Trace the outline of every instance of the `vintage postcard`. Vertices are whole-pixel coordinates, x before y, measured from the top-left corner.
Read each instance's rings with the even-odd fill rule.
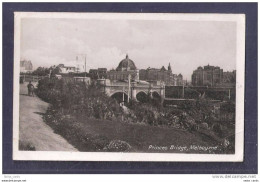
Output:
[[[244,145],[244,129],[245,15],[241,14],[182,14],[148,13],[63,13],[15,12],[14,59],[13,160],[93,161],[232,161],[239,162],[243,161]]]

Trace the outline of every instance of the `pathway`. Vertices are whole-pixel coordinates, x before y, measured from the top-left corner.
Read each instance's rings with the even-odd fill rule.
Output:
[[[27,95],[27,82],[20,84],[20,105],[19,128],[19,140],[24,144],[29,144],[35,147],[36,151],[78,151],[62,137],[54,132],[50,126],[49,126],[43,121],[42,116],[46,111],[48,107],[48,103],[43,101],[36,96],[35,97],[31,97]]]

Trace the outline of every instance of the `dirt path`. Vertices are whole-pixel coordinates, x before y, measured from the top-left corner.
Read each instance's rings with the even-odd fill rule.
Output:
[[[52,129],[46,124],[44,122],[41,115],[45,113],[49,104],[41,100],[37,97],[31,97],[27,95],[27,84],[29,83],[25,83],[20,85],[20,113],[19,120],[20,118],[19,125],[19,138],[22,143],[27,144],[27,143],[33,145],[37,151],[78,151],[62,137],[59,135],[54,133]]]

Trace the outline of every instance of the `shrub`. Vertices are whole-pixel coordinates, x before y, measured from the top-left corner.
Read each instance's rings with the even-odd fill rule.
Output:
[[[127,142],[119,140],[112,140],[109,144],[105,149],[112,152],[123,152],[130,151],[130,150],[132,147]]]
[[[83,82],[75,82],[69,79],[46,78],[39,81],[37,92],[38,96],[44,100],[51,103],[53,105],[53,109],[58,111],[57,113],[53,113],[56,119],[53,119],[54,127],[59,122],[59,118],[66,114],[78,117],[84,117],[102,119],[111,120],[120,116],[127,122],[142,123],[154,126],[164,126],[185,129],[189,129],[197,123],[198,124],[204,122],[209,124],[214,116],[213,115],[210,103],[202,99],[195,101],[184,101],[178,103],[178,109],[168,108],[162,107],[160,100],[148,99],[148,103],[140,103],[133,101],[125,105],[132,111],[128,113],[124,113],[122,108],[118,104],[115,99],[108,97],[97,85],[87,85]]]
[[[66,81],[62,79],[51,78],[51,79],[45,78],[47,79],[40,80],[38,85],[37,92],[36,92],[39,97],[45,101],[49,102],[53,105],[54,109],[59,109],[64,113],[79,115],[78,114],[87,116],[88,117],[94,117],[100,119],[111,119],[117,116],[122,113],[118,103],[113,99],[109,97],[96,86],[91,84],[91,86],[87,85],[83,82],[76,82],[69,80]]]
[[[223,136],[223,132],[222,127],[220,124],[214,124],[212,128],[212,130],[218,135],[216,136],[222,137]]]

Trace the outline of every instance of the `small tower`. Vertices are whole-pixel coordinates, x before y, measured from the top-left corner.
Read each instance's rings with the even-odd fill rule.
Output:
[[[170,63],[169,63],[168,67],[168,71],[172,71]]]
[[[127,66],[126,70],[129,71],[130,70],[129,63],[128,52],[126,55],[127,65]]]

